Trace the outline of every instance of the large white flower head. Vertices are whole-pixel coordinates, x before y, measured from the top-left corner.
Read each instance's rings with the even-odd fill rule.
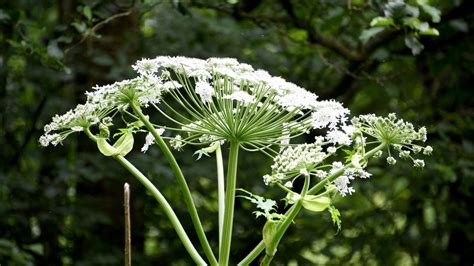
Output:
[[[215,141],[230,141],[239,142],[244,148],[257,150],[270,145],[279,145],[284,137],[284,143],[289,144],[292,138],[307,133],[311,130],[326,128],[334,130],[345,124],[348,111],[335,101],[319,101],[315,94],[281,78],[273,76],[263,70],[256,70],[251,66],[231,58],[210,58],[206,60],[196,58],[160,56],[152,59],[142,59],[132,66],[139,76],[135,78],[117,82],[109,85],[97,86],[91,91],[87,92],[87,103],[54,120],[47,128],[45,135],[41,139],[41,145],[58,144],[71,133],[93,126],[100,125],[99,121],[106,117],[128,117],[134,120],[138,118],[132,114],[137,110],[131,107],[142,108],[153,107],[163,117],[176,124],[165,128],[177,131],[181,138],[180,145],[191,144],[205,145]]]
[[[332,113],[337,114],[325,124],[321,124],[318,128],[343,124],[348,113],[345,108],[341,111],[342,105],[332,101],[328,103],[317,101],[317,95],[279,77],[275,77],[263,70],[256,70],[251,66],[231,58],[210,58],[206,60],[193,58],[160,56],[154,59],[144,59],[137,62],[133,68],[142,76],[159,75],[163,83],[174,82],[180,85],[179,90],[168,90],[162,98],[164,104],[153,105],[163,114],[178,124],[180,128],[189,132],[182,135],[184,143],[200,143],[203,139],[236,141],[249,148],[255,148],[278,143],[284,134],[287,141],[296,136],[303,134],[316,127],[311,122],[314,118],[313,112],[322,112],[323,106],[325,111],[330,112],[330,108],[335,108]],[[171,107],[169,100],[178,102],[186,113],[180,113]],[[294,125],[285,128],[284,125]]]

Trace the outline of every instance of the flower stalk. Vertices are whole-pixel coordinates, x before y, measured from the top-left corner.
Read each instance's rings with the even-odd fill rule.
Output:
[[[112,157],[116,160],[140,182],[151,194],[157,201],[162,208],[172,225],[181,241],[195,263],[199,265],[207,265],[207,264],[200,255],[195,248],[188,236],[171,206],[166,199],[151,181],[144,175],[131,163],[127,159],[121,155],[116,155]],[[95,142],[97,141],[97,137],[92,134],[88,128],[86,128],[85,131],[89,138]]]
[[[225,204],[225,186],[224,169],[222,152],[221,145],[217,143],[217,147],[215,152],[216,154],[217,179],[218,199],[218,214],[219,246],[219,250],[222,244],[222,234],[224,222]]]
[[[152,134],[156,142],[165,156],[169,163],[171,168],[174,173],[184,197],[184,200],[188,209],[189,214],[191,217],[192,221],[200,242],[204,250],[206,256],[212,265],[216,265],[217,261],[214,255],[206,236],[203,228],[190,191],[184,176],[174,156],[167,145],[156,130],[149,120],[143,113],[140,107],[132,103],[132,108],[139,119],[143,122],[146,127]]]
[[[230,143],[230,149],[228,163],[227,179],[226,183],[225,200],[225,209],[223,225],[221,245],[219,255],[219,265],[224,266],[229,264],[229,260],[231,244],[234,211],[236,186],[239,144],[239,143],[234,141]]]
[[[426,141],[427,130],[423,127],[417,129],[411,124],[393,114],[383,117],[372,114],[356,116],[349,120],[350,111],[335,100],[319,100],[317,95],[279,77],[272,76],[267,72],[230,58],[210,58],[206,60],[194,58],[160,56],[154,59],[142,59],[132,66],[138,73],[138,77],[107,85],[94,87],[93,91],[87,92],[87,101],[62,115],[53,117],[52,122],[44,127],[45,134],[38,139],[42,146],[57,145],[73,133],[84,132],[96,143],[99,151],[105,156],[114,158],[140,181],[154,196],[169,218],[179,237],[195,262],[200,265],[205,263],[190,241],[168,202],[153,184],[123,156],[133,151],[135,134],[147,133],[141,152],[146,152],[154,142],[159,146],[177,180],[200,243],[209,263],[213,265],[228,265],[230,259],[239,149],[251,152],[261,152],[272,158],[271,172],[262,177],[265,185],[283,189],[287,194],[285,199],[293,206],[284,214],[277,213],[277,202],[242,189],[247,195],[241,197],[257,205],[256,217],[264,216],[268,220],[263,229],[263,239],[238,265],[249,265],[265,249],[262,265],[270,265],[283,236],[302,208],[314,212],[329,211],[334,224],[341,228],[340,213],[332,203],[332,198],[336,192],[345,197],[356,191],[351,185],[352,180],[369,178],[372,174],[365,170],[369,158],[385,156],[389,165],[396,164],[398,158],[412,161],[414,167],[421,168],[426,164],[418,155],[430,155],[434,149],[419,143]],[[219,260],[215,257],[205,233],[186,180],[170,148],[180,151],[185,145],[201,147],[195,154],[200,158],[216,151],[219,240]],[[153,125],[141,109],[152,106],[168,122],[161,126]],[[291,142],[298,136],[317,133],[314,142],[298,144]],[[225,143],[230,144],[226,180],[221,148]],[[299,194],[293,191],[293,183],[304,176],[305,180],[303,189]],[[121,119],[126,126],[111,134],[114,121]],[[160,137],[165,130],[177,133],[174,137]],[[96,136],[89,131],[91,127],[98,128],[100,133]],[[346,164],[339,160],[341,151],[345,152]],[[114,144],[109,144],[108,138],[119,136]],[[321,180],[311,188],[310,178]],[[368,145],[375,147],[366,153]]]
[[[343,174],[345,169],[352,167],[353,163],[351,162],[341,169],[326,178],[318,183],[306,192],[309,195],[313,195],[320,191],[327,184],[328,184]],[[245,265],[249,265],[252,261],[256,259],[265,248],[265,245],[262,239],[257,245],[238,265],[244,266]],[[292,215],[296,216],[301,209],[301,204],[299,200],[284,214],[287,216]],[[378,152],[386,147],[386,143],[382,143],[377,146],[365,154],[364,159],[368,159]],[[282,223],[279,227],[277,233],[283,235],[289,227],[284,228]],[[263,260],[270,262],[271,260],[267,254]],[[293,221],[294,217],[290,220]]]

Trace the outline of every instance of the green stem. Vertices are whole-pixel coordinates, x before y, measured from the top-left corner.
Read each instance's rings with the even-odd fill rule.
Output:
[[[277,231],[272,239],[271,244],[267,247],[265,255],[261,262],[261,266],[265,266],[269,265],[277,251],[277,248],[284,234],[291,224],[302,207],[302,199],[305,197],[308,190],[310,181],[308,175],[305,175],[305,182],[301,193],[301,197],[290,209],[288,214],[281,225],[279,226]]]
[[[225,198],[225,208],[223,228],[223,232],[220,250],[219,255],[219,265],[224,266],[228,266],[230,252],[232,233],[233,221],[235,198],[236,185],[237,167],[238,162],[239,142],[232,141],[230,146],[230,150],[228,162],[227,181],[226,185]]]
[[[222,153],[221,146],[219,143],[216,150],[216,157],[217,175],[218,197],[218,215],[219,237],[219,250],[221,246],[222,237],[222,233],[224,220],[225,206],[225,195],[224,174],[224,170]]]
[[[174,212],[172,208],[165,198],[153,184],[136,168],[127,160],[122,156],[118,155],[113,157],[134,176],[140,181],[158,202],[163,209],[170,221],[178,235],[184,246],[196,264],[201,265],[208,265],[199,254],[193,245],[186,233],[178,218]]]
[[[178,218],[164,196],[160,192],[153,184],[153,183],[144,176],[137,168],[121,155],[113,156],[114,160],[115,159],[135,177],[139,182],[143,184],[146,188],[158,202],[163,209],[165,213],[169,219],[173,227],[177,233],[185,248],[188,252],[196,264],[201,265],[208,265],[199,254],[193,245],[186,233]],[[85,132],[89,138],[96,142],[97,138],[92,134],[88,128],[86,128]]]
[[[325,185],[334,180],[342,174],[345,170],[353,165],[350,163],[340,170],[334,173],[318,183],[309,190],[307,194],[311,195],[315,194],[321,190]],[[256,259],[265,248],[265,244],[264,244],[263,239],[238,265],[249,265],[252,261]],[[376,147],[371,150],[365,154],[364,159],[367,159],[371,157],[378,151],[383,149],[386,145],[385,143],[381,143]],[[284,215],[289,215],[292,210],[291,207]]]
[[[143,114],[139,106],[132,104],[132,108],[139,118],[145,125],[152,134],[156,142],[165,156],[169,163],[177,179],[179,185],[183,194],[186,205],[196,231],[200,242],[204,250],[206,256],[210,262],[211,265],[217,265],[217,261],[214,255],[206,236],[203,228],[197,211],[193,201],[191,193],[183,174],[174,156],[170,150],[167,145],[150,122],[147,117]]]

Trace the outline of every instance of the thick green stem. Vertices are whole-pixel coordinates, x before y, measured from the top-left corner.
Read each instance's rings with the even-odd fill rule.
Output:
[[[222,233],[224,220],[225,206],[225,195],[224,174],[224,170],[222,153],[221,146],[219,143],[216,150],[216,156],[217,176],[218,198],[218,215],[219,237],[219,248],[220,250],[222,239]]]
[[[327,184],[331,182],[344,173],[345,169],[354,166],[350,163],[340,170],[332,174],[314,186],[309,190],[307,194],[311,195],[315,194],[321,190]],[[265,248],[265,244],[264,244],[263,239],[238,265],[244,266],[245,265],[249,265],[252,261],[256,259]],[[381,144],[371,150],[365,154],[364,158],[366,160],[374,155],[378,151],[383,149],[386,145],[385,143],[381,143]],[[290,208],[284,215],[289,215],[293,208]],[[300,207],[298,211],[302,208]]]
[[[183,194],[186,205],[196,231],[200,242],[204,250],[206,256],[210,262],[211,265],[217,265],[217,261],[214,255],[206,236],[199,217],[197,210],[193,201],[191,193],[184,176],[174,156],[167,145],[158,133],[147,117],[143,114],[139,106],[132,104],[131,106],[136,114],[139,118],[145,125],[149,131],[150,131],[161,150],[168,161],[174,173]]]
[[[277,251],[277,248],[284,234],[291,224],[302,207],[302,198],[305,197],[309,187],[310,179],[307,174],[305,177],[305,182],[301,193],[301,197],[290,209],[288,214],[280,226],[279,226],[277,231],[273,237],[270,245],[267,247],[265,255],[261,262],[261,266],[265,266],[269,265]]]
[[[186,233],[178,218],[164,196],[160,192],[153,184],[153,183],[144,176],[137,168],[121,155],[117,155],[112,157],[115,159],[136,178],[137,178],[139,182],[143,184],[146,188],[158,202],[162,208],[169,219],[173,227],[177,233],[185,248],[188,252],[196,264],[201,265],[207,265],[207,264],[200,255],[195,248]],[[91,133],[89,129],[85,129],[85,132],[95,143],[98,139]]]
[[[114,156],[114,158],[134,176],[140,181],[158,202],[163,209],[170,221],[178,235],[184,246],[196,264],[201,265],[208,265],[199,254],[191,242],[179,220],[172,208],[165,198],[153,184],[136,168],[127,160],[122,156]]]
[[[219,265],[224,266],[228,266],[230,252],[232,233],[234,211],[235,197],[236,186],[237,168],[238,161],[239,143],[237,142],[231,142],[228,163],[227,180],[226,184],[225,199],[225,208],[223,228],[221,245],[219,255]]]

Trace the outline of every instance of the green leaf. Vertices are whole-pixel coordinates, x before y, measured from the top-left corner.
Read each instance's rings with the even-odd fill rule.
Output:
[[[415,30],[422,32],[427,30],[430,28],[428,23],[426,22],[421,22],[419,19],[415,18],[409,18],[411,19],[406,19],[404,24]]]
[[[119,154],[120,153],[117,148],[114,147],[108,143],[106,138],[99,137],[98,139],[97,137],[97,145],[100,152],[105,156],[114,156]]]
[[[328,211],[330,212],[332,221],[333,221],[333,224],[337,226],[339,232],[341,230],[341,226],[342,222],[340,218],[340,213],[338,209],[337,209],[333,206],[329,206]]]
[[[86,18],[90,21],[92,18],[92,11],[90,7],[89,6],[85,6],[83,9],[83,13]]]
[[[415,36],[411,35],[407,35],[406,37],[405,35],[405,43],[407,47],[411,49],[413,55],[418,55],[424,48],[423,44],[421,44]]]
[[[87,25],[83,22],[74,22],[70,24],[80,33],[82,33],[86,31],[87,27]]]
[[[127,132],[120,137],[113,146],[113,147],[117,149],[120,155],[124,156],[126,155],[133,149],[134,141],[133,133],[131,132]]]
[[[437,29],[433,28],[429,28],[429,29],[425,31],[421,31],[420,34],[423,35],[439,36],[439,31]]]
[[[302,205],[304,208],[313,212],[319,212],[323,211],[330,206],[332,200],[328,197],[314,196],[307,196],[302,200]]]
[[[384,27],[373,27],[375,28],[370,28],[363,31],[359,37],[359,39],[364,43],[366,43],[369,39],[373,37],[384,30],[386,28]]]
[[[372,27],[379,26],[385,26],[394,25],[394,22],[392,18],[382,17],[376,17],[370,22],[370,26]]]
[[[424,3],[420,3],[420,1],[418,1],[419,5],[424,12],[428,14],[431,18],[432,22],[436,23],[440,22],[441,18],[441,11],[434,7]]]
[[[276,233],[279,225],[282,221],[277,221],[267,220],[267,221],[264,226],[262,231],[263,239],[265,246],[266,253],[270,255],[274,255],[276,252],[276,248],[272,248],[272,240]]]

